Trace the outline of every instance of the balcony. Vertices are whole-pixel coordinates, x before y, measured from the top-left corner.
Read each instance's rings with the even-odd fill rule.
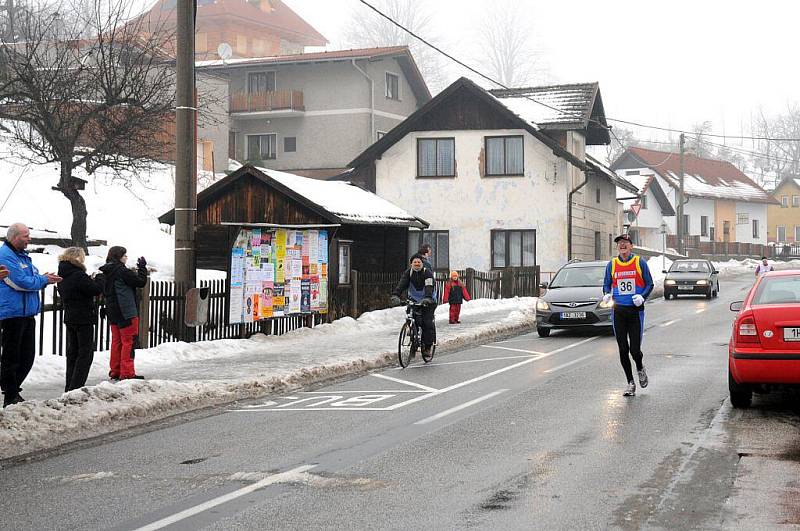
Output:
[[[254,92],[243,91],[231,93],[230,98],[229,112],[236,115],[240,118],[257,118],[266,116],[277,117],[299,115],[304,113],[303,91],[294,90],[276,90],[278,91]]]

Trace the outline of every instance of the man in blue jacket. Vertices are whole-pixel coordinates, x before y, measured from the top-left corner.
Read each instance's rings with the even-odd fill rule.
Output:
[[[3,407],[24,401],[20,395],[21,385],[32,368],[35,350],[35,316],[40,310],[40,291],[47,285],[62,280],[58,276],[50,273],[40,274],[25,250],[30,242],[30,229],[22,223],[15,223],[8,228],[6,241],[0,248],[0,266],[7,270],[7,274],[0,284],[0,320],[2,320],[2,351],[0,351],[0,388],[4,396]]]

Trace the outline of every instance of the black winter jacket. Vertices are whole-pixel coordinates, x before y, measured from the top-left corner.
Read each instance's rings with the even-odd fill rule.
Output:
[[[68,261],[60,261],[57,274],[64,279],[56,286],[63,301],[64,311],[64,323],[68,325],[93,325],[98,317],[94,298],[103,292],[102,279],[92,279],[85,273],[85,268]]]
[[[104,278],[104,292],[107,316],[110,323],[122,327],[128,326],[131,319],[138,316],[138,297],[135,289],[145,286],[148,274],[146,268],[140,268],[136,270],[130,269],[120,262],[108,262],[100,268]]]
[[[400,296],[403,291],[408,290],[408,298],[418,302],[423,298],[434,298],[434,277],[432,271],[424,268],[417,272],[410,268],[405,271],[398,284],[394,290],[392,295]]]

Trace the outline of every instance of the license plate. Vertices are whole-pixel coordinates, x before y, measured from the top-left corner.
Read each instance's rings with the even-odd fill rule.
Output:
[[[784,331],[784,341],[788,342],[793,341],[800,341],[800,327],[787,327],[783,329]]]
[[[586,312],[562,312],[561,314],[561,318],[564,319],[585,319],[586,317]]]
[[[694,286],[678,286],[678,289],[681,290],[693,290],[694,288]]]

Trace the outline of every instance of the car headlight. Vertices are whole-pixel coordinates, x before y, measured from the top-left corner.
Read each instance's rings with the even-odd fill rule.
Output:
[[[665,285],[675,285],[677,281],[669,279],[671,280],[665,280]]]
[[[541,299],[540,298],[537,302],[536,307],[537,310],[550,310],[550,306],[549,305],[545,300]]]
[[[602,309],[606,309],[613,308],[614,304],[614,303],[613,299],[609,299],[608,302],[606,302],[602,300],[598,303],[598,308]]]
[[[708,283],[708,281],[706,280],[699,280],[695,283],[698,285],[707,285]]]

